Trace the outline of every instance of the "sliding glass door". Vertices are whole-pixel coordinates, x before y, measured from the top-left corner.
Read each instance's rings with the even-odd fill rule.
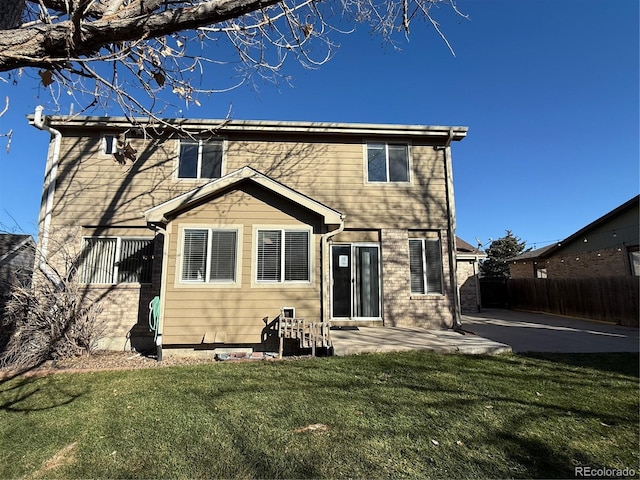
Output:
[[[332,318],[368,319],[380,317],[380,275],[379,246],[375,244],[332,245]]]

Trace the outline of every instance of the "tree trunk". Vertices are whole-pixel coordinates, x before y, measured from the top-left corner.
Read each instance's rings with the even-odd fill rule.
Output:
[[[22,67],[34,67],[49,68],[53,66],[65,64],[69,58],[79,58],[93,55],[105,44],[148,38],[160,37],[175,32],[194,29],[232,19],[274,4],[281,0],[211,0],[199,2],[192,6],[163,11],[159,9],[153,12],[132,17],[118,15],[106,16],[94,21],[82,21],[78,23],[67,20],[52,24],[37,25],[29,28],[0,31],[0,72],[7,71]],[[20,1],[24,4],[24,0],[7,0],[12,3]]]
[[[0,0],[0,30],[6,30],[18,27],[21,23],[22,14],[25,8],[26,0]]]

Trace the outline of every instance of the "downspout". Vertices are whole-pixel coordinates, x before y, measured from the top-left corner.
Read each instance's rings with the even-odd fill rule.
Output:
[[[478,313],[482,312],[481,311],[481,297],[479,281],[479,274],[476,267],[479,265],[479,258],[480,257],[476,256],[473,262],[473,272],[475,288],[476,298],[476,308]]]
[[[155,231],[163,236],[162,265],[160,291],[160,304],[156,335],[156,350],[158,363],[162,361],[163,355],[162,348],[163,340],[164,317],[166,293],[166,279],[168,264],[169,237],[167,229],[162,227],[158,224],[154,224],[153,227]]]
[[[329,333],[330,311],[330,281],[331,277],[328,248],[329,240],[343,231],[345,227],[344,221],[345,219],[345,215],[341,215],[341,223],[337,229],[326,233],[321,236],[321,250],[324,265],[326,262],[327,267],[325,273],[325,265],[322,266],[322,286],[321,290],[322,302],[322,319],[323,325]]]
[[[455,221],[455,210],[453,186],[453,177],[450,145],[453,138],[453,130],[450,127],[447,140],[444,146],[444,162],[446,182],[447,225],[448,248],[450,280],[453,298],[453,322],[452,329],[457,330],[461,328],[460,300],[457,282],[457,261],[455,235],[456,226]]]
[[[47,162],[45,180],[47,187],[43,225],[41,233],[42,237],[40,242],[39,269],[56,287],[61,288],[62,283],[47,262],[48,246],[55,188],[60,149],[62,136],[61,132],[45,124],[43,113],[43,105],[36,106],[33,124],[37,128],[49,132],[54,138],[53,151]]]

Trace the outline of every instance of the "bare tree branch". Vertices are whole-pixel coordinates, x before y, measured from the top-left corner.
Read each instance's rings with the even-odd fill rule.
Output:
[[[357,23],[367,25],[372,31],[394,45],[398,34],[408,35],[411,23],[421,18],[438,33],[453,54],[453,49],[432,13],[434,7],[445,6],[455,15],[466,18],[458,9],[454,0],[112,0],[2,0],[0,12],[0,73],[36,69],[35,76],[50,93],[53,101],[63,103],[66,95],[81,104],[81,109],[100,108],[110,112],[116,104],[126,116],[137,117],[159,116],[168,107],[178,108],[174,101],[184,102],[183,108],[200,104],[198,97],[232,89],[256,78],[275,83],[287,79],[280,71],[291,56],[305,68],[317,68],[331,59],[337,48],[333,34],[349,34]],[[211,71],[223,64],[236,71],[237,76],[224,84]],[[213,45],[223,47],[213,56]]]

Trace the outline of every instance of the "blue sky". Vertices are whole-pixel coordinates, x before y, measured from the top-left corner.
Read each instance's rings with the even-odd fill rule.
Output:
[[[511,230],[533,248],[564,238],[639,193],[639,2],[633,0],[594,1],[590,0],[460,0],[457,6],[471,18],[468,22],[444,13],[441,25],[456,53],[455,58],[433,30],[424,24],[413,24],[409,42],[403,42],[399,53],[360,26],[354,34],[333,36],[341,46],[332,60],[318,70],[305,70],[292,61],[283,72],[292,76],[292,86],[259,84],[259,91],[246,87],[200,100],[203,106],[189,108],[188,117],[223,118],[230,108],[234,119],[257,119],[469,126],[468,138],[453,146],[454,178],[459,236],[474,244],[476,236],[485,244]],[[37,218],[49,136],[27,125],[25,116],[48,99],[35,84],[24,78],[15,86],[0,82],[0,95],[11,97],[10,111],[0,119],[0,133],[14,129],[13,143],[9,154],[0,149],[0,230],[37,234]],[[215,80],[224,81],[234,73],[229,69]]]

